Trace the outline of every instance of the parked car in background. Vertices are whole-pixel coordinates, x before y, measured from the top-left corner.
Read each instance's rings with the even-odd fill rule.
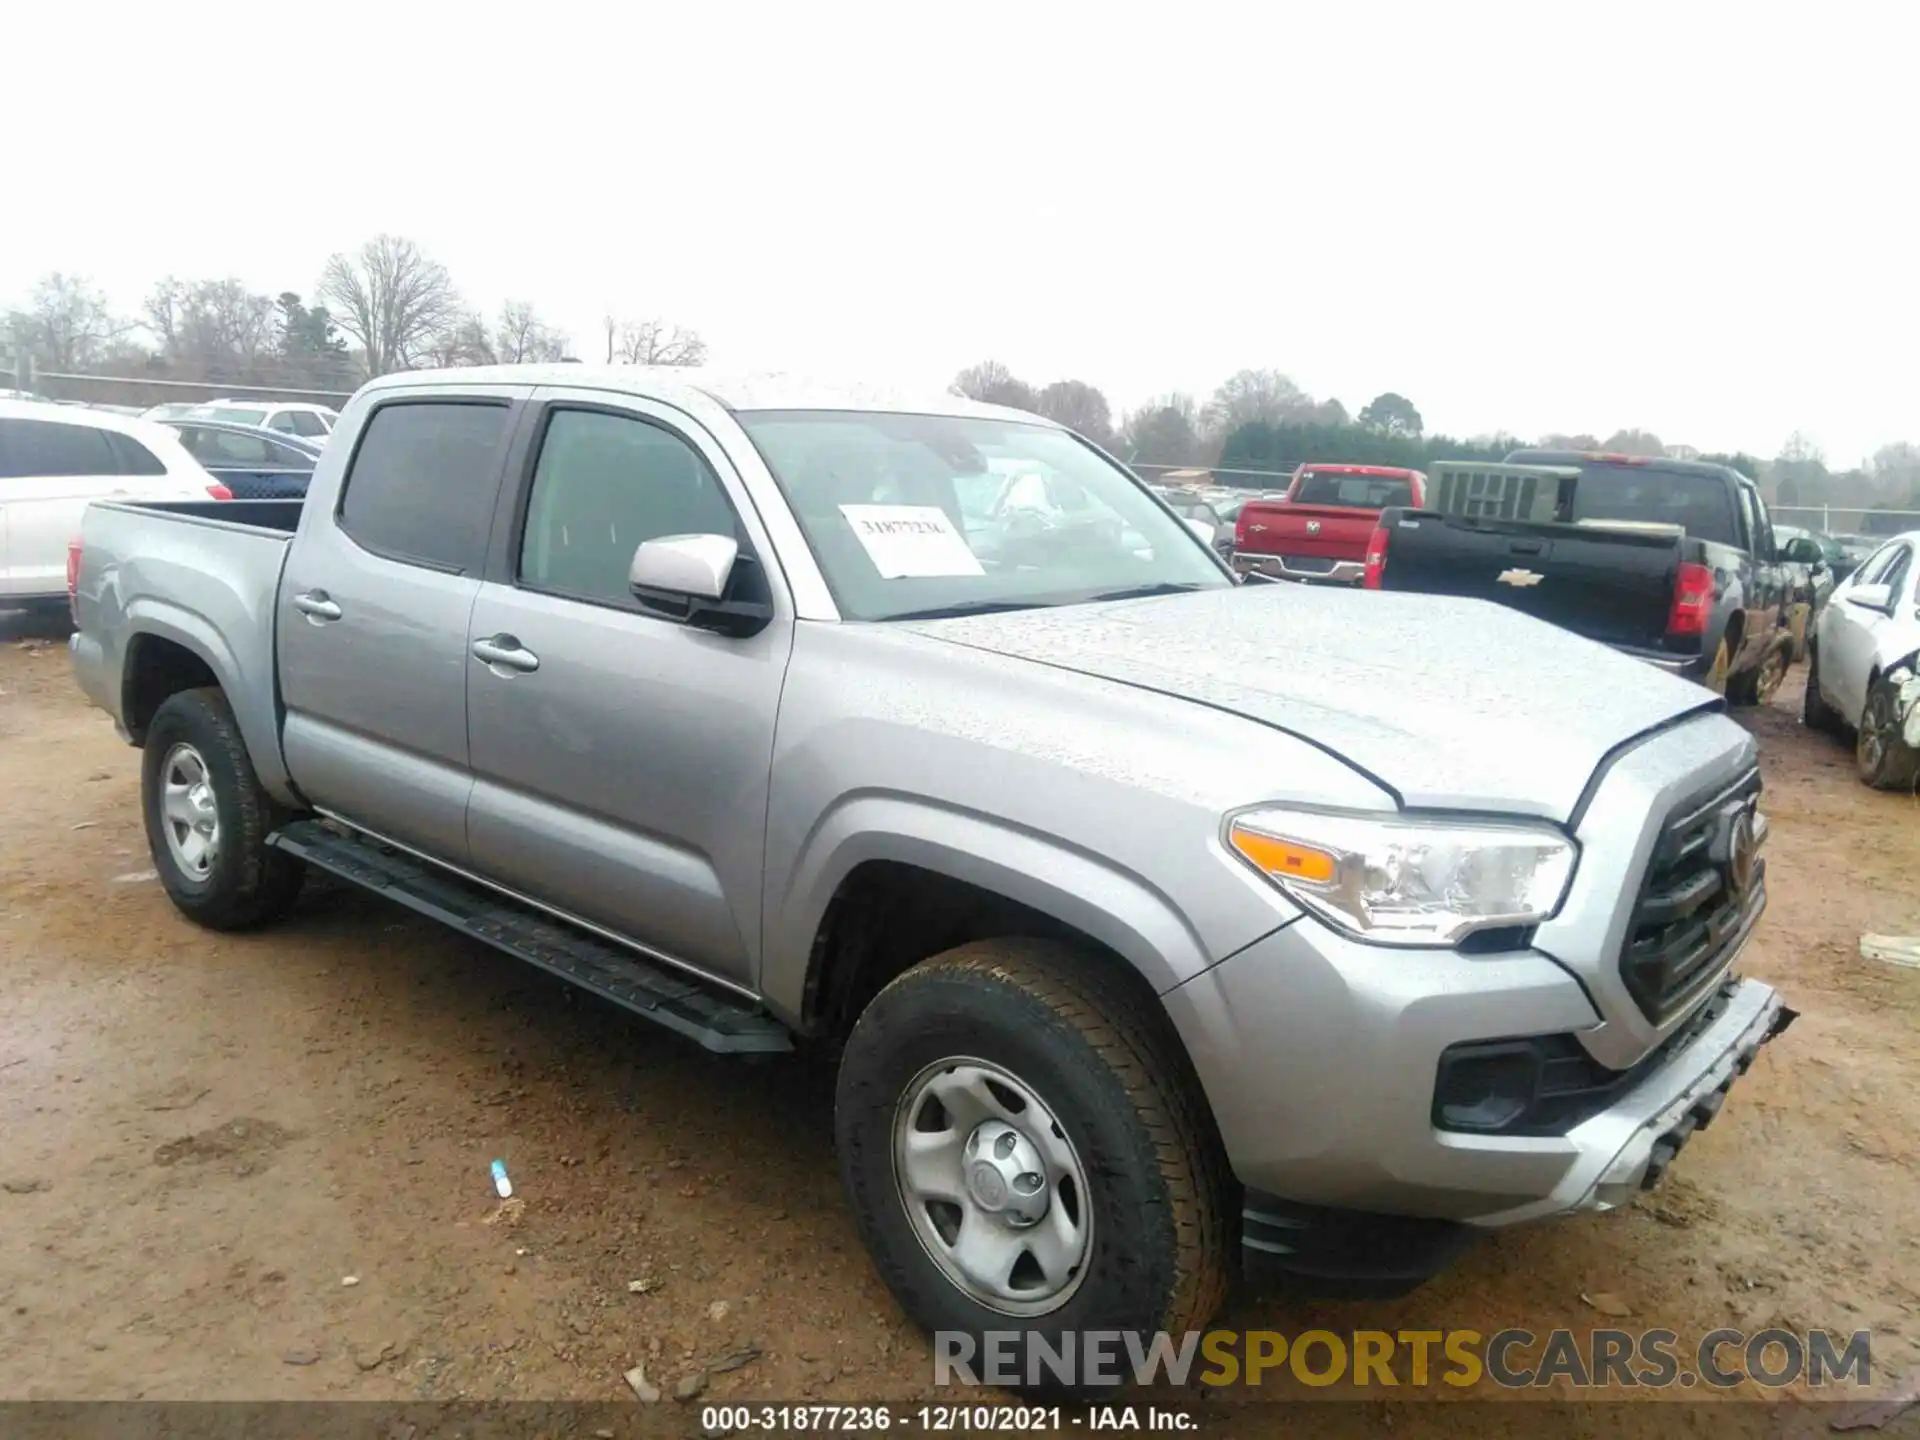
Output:
[[[1661,1178],[1793,1014],[1773,987],[1734,968],[1768,901],[1757,743],[1709,694],[1499,607],[1424,597],[1355,597],[1284,584],[1243,587],[1131,473],[1043,418],[953,397],[647,369],[553,364],[383,376],[353,398],[302,502],[93,506],[75,566],[75,677],[142,753],[141,812],[159,884],[180,913],[216,931],[265,925],[290,911],[310,870],[368,887],[720,1053],[813,1049],[837,1063],[833,1130],[851,1218],[904,1311],[926,1331],[1025,1332],[1057,1354],[1088,1330],[1179,1333],[1204,1327],[1241,1263],[1406,1290],[1491,1228],[1625,1206]],[[955,515],[990,458],[1078,489],[1044,504],[1115,520],[1060,528],[1008,566],[973,551]]]
[[[1880,789],[1911,789],[1920,778],[1920,681],[1914,678],[1920,669],[1920,530],[1884,542],[1853,574],[1840,584],[1815,626],[1803,713],[1807,727],[1837,734],[1853,730],[1858,772],[1865,783]]]
[[[1814,620],[1827,603],[1837,583],[1824,541],[1838,554],[1840,547],[1828,537],[1793,526],[1775,525],[1774,532],[1781,562],[1787,571],[1790,621],[1794,636],[1794,661],[1806,660]]]
[[[68,545],[80,531],[82,514],[90,502],[102,498],[208,500],[228,493],[188,454],[171,431],[136,418],[36,402],[0,400],[0,604],[51,610],[67,607]]]
[[[1231,556],[1234,534],[1232,525],[1224,520],[1214,505],[1187,492],[1154,487],[1171,509],[1185,521],[1224,557]]]
[[[1495,600],[1725,693],[1734,703],[1753,704],[1772,698],[1793,659],[1786,570],[1779,561],[1767,510],[1753,481],[1731,468],[1700,462],[1609,454],[1533,450],[1516,452],[1505,465],[1444,461],[1433,466],[1436,505],[1425,510],[1388,510],[1368,547],[1367,588]]]
[[[191,414],[195,417],[258,427],[323,442],[338,419],[337,413],[328,407],[304,403],[231,400],[216,400],[194,408]]]
[[[180,437],[183,447],[239,499],[283,499],[303,497],[323,446],[318,442],[257,427],[189,417],[163,422]]]
[[[152,406],[140,412],[140,418],[151,421],[161,422],[186,416],[205,407],[207,402],[169,402]]]
[[[1836,567],[1837,578],[1843,579],[1852,574],[1869,557],[1877,550],[1884,541],[1884,537],[1865,536],[1854,534],[1839,534],[1832,537],[1840,546],[1844,557],[1844,565]]]
[[[1425,501],[1425,476],[1419,471],[1394,467],[1314,463],[1299,467],[1282,501],[1250,501],[1238,513],[1231,562],[1235,570],[1312,583],[1358,584],[1362,578],[1367,547],[1382,509],[1391,506],[1418,508]]]

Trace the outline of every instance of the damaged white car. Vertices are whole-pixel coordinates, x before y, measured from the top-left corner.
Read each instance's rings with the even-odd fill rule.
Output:
[[[1913,789],[1920,780],[1920,600],[1916,596],[1916,578],[1920,573],[1920,530],[1890,538],[1837,588],[1816,621],[1803,716],[1808,727],[1838,733],[1852,729],[1856,737],[1856,757],[1861,780],[1877,789]]]

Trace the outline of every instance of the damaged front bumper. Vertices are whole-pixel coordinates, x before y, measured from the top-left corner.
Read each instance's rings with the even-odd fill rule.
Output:
[[[1788,1027],[1797,1016],[1773,988],[1751,978],[1724,981],[1721,1012],[1652,1077],[1612,1107],[1571,1130],[1565,1138],[1576,1147],[1579,1158],[1549,1195],[1512,1209],[1474,1219],[1477,1226],[1497,1227],[1573,1212],[1613,1209],[1627,1202],[1637,1192],[1657,1185],[1692,1134],[1712,1124],[1735,1081],[1746,1073],[1761,1047]]]
[[[1895,723],[1899,727],[1902,740],[1911,749],[1920,750],[1920,677],[1911,666],[1902,666],[1891,673],[1888,678],[1895,688]]]

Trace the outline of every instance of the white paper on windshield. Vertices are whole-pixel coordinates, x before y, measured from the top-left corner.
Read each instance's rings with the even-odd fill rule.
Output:
[[[936,506],[844,504],[839,507],[883,579],[984,575],[982,566],[945,511]]]

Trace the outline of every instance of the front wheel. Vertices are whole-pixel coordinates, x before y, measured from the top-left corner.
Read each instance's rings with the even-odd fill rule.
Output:
[[[155,869],[174,906],[198,923],[217,931],[257,926],[286,912],[297,897],[304,875],[303,863],[264,843],[282,815],[259,781],[227,701],[219,689],[207,688],[179,692],[160,705],[146,731],[142,769],[144,818]]]
[[[1189,1067],[1150,995],[1138,995],[1103,967],[1118,964],[1037,939],[967,944],[913,967],[889,984],[862,1013],[844,1050],[836,1097],[836,1130],[842,1170],[859,1228],[883,1278],[907,1313],[926,1330],[972,1336],[976,1364],[987,1331],[1026,1331],[1057,1353],[1068,1331],[1117,1330],[1182,1332],[1202,1326],[1223,1301],[1232,1275],[1226,1163]],[[1027,1377],[1027,1349],[1014,1368]]]
[[[1857,730],[1856,759],[1858,773],[1865,784],[1879,790],[1912,790],[1920,773],[1920,753],[1906,743],[1898,715],[1898,687],[1883,677],[1873,683]]]
[[[1830,735],[1839,733],[1843,727],[1840,714],[1828,703],[1820,689],[1819,666],[1819,654],[1817,646],[1809,649],[1808,668],[1803,705],[1803,723],[1808,729]]]

